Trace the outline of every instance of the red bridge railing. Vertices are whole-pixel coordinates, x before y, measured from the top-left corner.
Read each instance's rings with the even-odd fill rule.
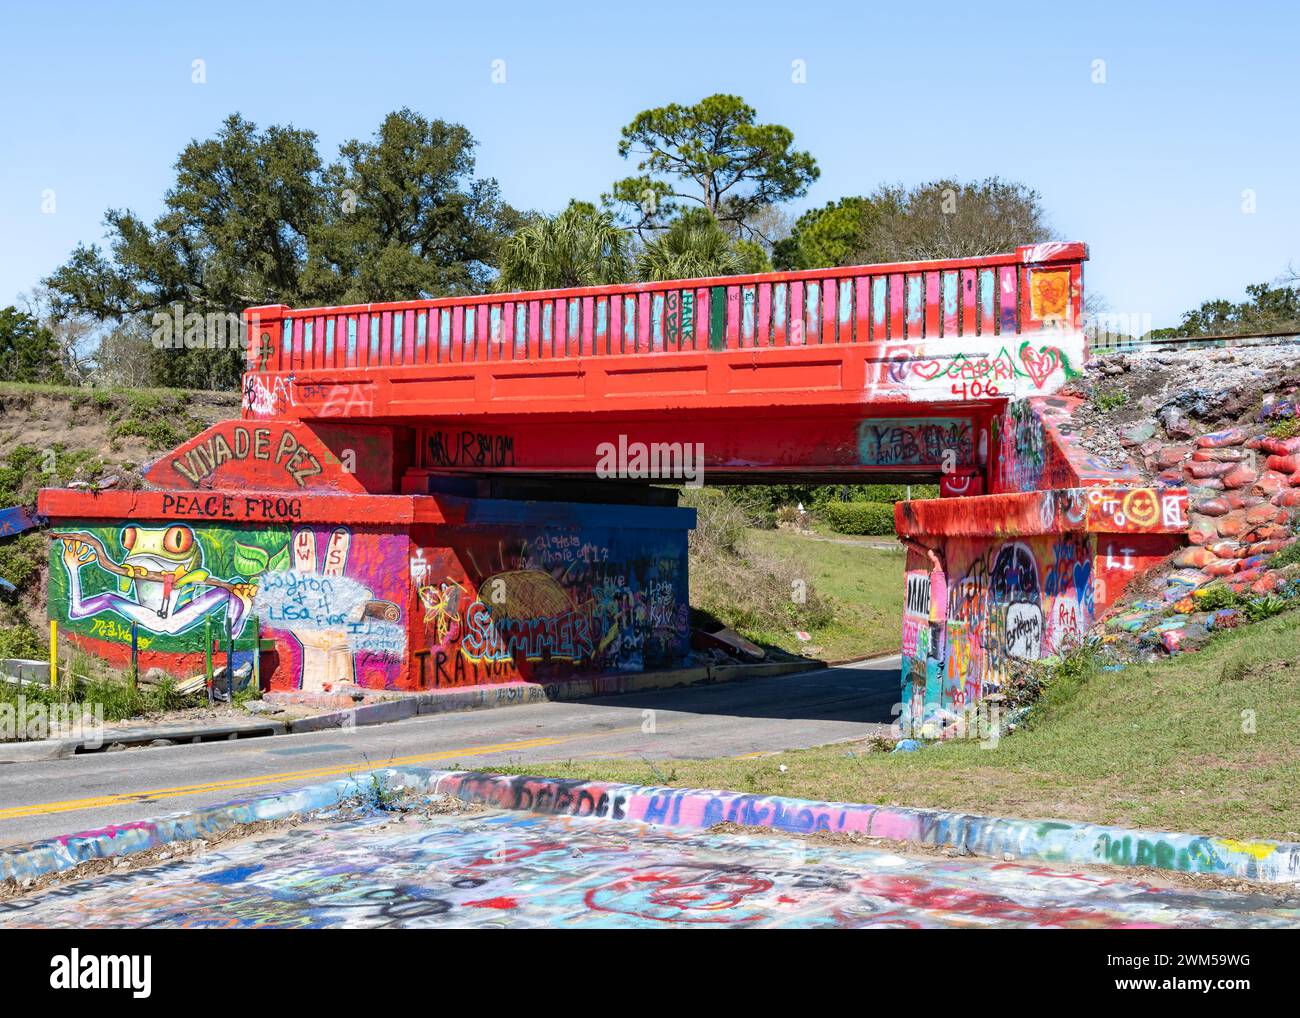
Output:
[[[976,258],[858,266],[799,272],[778,273],[294,310],[280,304],[248,309],[250,371],[285,372],[696,351],[916,341],[1033,332],[1050,325],[1079,329],[1082,309],[1082,262],[1088,258],[1086,244],[1047,243],[1021,247],[1009,254]]]

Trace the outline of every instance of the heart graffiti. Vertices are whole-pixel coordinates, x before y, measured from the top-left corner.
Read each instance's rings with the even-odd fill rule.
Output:
[[[1020,349],[1020,356],[1023,364],[1037,387],[1041,388],[1052,373],[1060,363],[1058,352],[1055,348],[1045,347],[1038,351],[1026,344]]]

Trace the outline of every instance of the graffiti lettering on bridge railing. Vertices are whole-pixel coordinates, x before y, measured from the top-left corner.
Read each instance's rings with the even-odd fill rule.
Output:
[[[694,306],[695,294],[691,289],[682,291],[669,291],[666,296],[664,329],[667,342],[674,346],[692,338],[694,334]]]

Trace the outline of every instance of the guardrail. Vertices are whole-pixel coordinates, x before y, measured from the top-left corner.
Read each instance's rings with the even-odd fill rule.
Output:
[[[1214,348],[1300,344],[1300,334],[1294,331],[1229,334],[1213,336],[1164,337],[1133,340],[1108,344],[1089,335],[1089,350],[1095,357],[1113,354],[1188,350]]]
[[[1081,243],[1052,243],[1020,247],[1013,253],[987,257],[859,266],[800,272],[777,273],[294,310],[280,304],[248,309],[250,372],[380,368],[475,361],[530,360],[686,351],[903,342],[1034,332],[1050,326],[1078,330],[1082,311],[1082,265],[1088,249]]]

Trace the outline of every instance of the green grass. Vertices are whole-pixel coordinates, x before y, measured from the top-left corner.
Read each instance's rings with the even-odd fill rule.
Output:
[[[812,639],[805,645],[792,631],[759,633],[756,637],[796,653],[808,647],[821,647],[820,658],[834,662],[896,652],[901,636],[901,617],[905,552],[900,549],[881,549],[868,546],[819,540],[782,530],[748,530],[745,539],[746,545],[768,558],[787,563],[796,575],[802,576],[827,601],[833,618],[825,624],[812,626],[807,630]]]
[[[1124,406],[1128,400],[1128,393],[1118,385],[1100,385],[1095,388],[1091,397],[1093,405],[1100,411],[1104,413]]]
[[[1198,653],[1115,672],[1088,670],[1073,674],[1043,696],[1031,725],[986,748],[973,740],[934,745],[914,753],[882,753],[868,743],[839,744],[760,757],[660,762],[661,778],[644,763],[621,760],[549,763],[511,770],[567,777],[714,788],[819,799],[942,808],[1029,818],[1059,818],[1237,837],[1300,840],[1300,687],[1294,663],[1300,659],[1300,613],[1291,612],[1222,634]]]

